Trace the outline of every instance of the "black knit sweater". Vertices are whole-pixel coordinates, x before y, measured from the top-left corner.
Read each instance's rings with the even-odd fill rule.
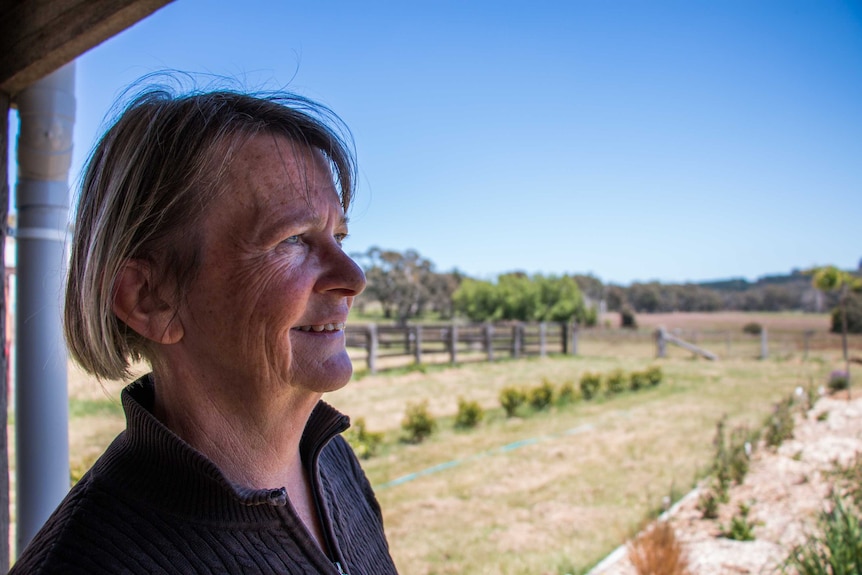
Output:
[[[233,486],[213,463],[165,427],[151,414],[155,393],[151,377],[146,376],[123,390],[122,399],[128,426],[72,490],[18,559],[9,574],[22,574],[314,574],[387,575],[396,573],[385,538],[380,510],[370,486],[351,448],[339,434],[349,425],[348,418],[321,401],[312,412],[300,445],[303,463],[307,466],[326,541],[325,550],[320,550],[290,504],[285,489],[253,490]]]

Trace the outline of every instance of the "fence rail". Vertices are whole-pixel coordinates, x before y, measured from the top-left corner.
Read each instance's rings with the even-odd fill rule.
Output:
[[[613,354],[619,346],[628,353],[634,350],[645,357],[663,357],[667,352],[655,331],[598,328],[580,329],[574,324],[505,322],[477,324],[419,324],[403,326],[388,324],[349,324],[346,329],[347,346],[356,361],[365,360],[370,373],[396,364],[453,363],[492,361],[503,358],[539,357],[551,354]],[[840,349],[840,335],[809,330],[764,332],[760,335],[749,335],[737,330],[692,330],[666,329],[667,336],[684,341],[721,359],[735,358],[764,359],[771,355],[777,357],[795,355],[802,357]],[[862,355],[862,336],[851,336],[851,355]],[[687,348],[675,352],[697,353]]]
[[[491,361],[500,357],[545,356],[550,353],[577,354],[577,325],[562,323],[513,323],[459,325],[455,324],[420,324],[401,326],[376,324],[348,325],[346,329],[346,344],[348,348],[365,350],[368,369],[372,374],[377,371],[379,359],[394,357],[412,357],[417,364],[422,363],[431,357],[445,357],[452,364],[464,361]]]

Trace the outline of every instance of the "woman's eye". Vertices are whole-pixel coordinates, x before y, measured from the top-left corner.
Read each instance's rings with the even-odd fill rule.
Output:
[[[282,242],[282,243],[291,244],[296,244],[300,243],[301,239],[299,235],[295,235],[285,238]]]
[[[349,234],[345,233],[339,233],[334,235],[334,237],[336,241],[339,245],[342,245],[345,240],[347,239]]]

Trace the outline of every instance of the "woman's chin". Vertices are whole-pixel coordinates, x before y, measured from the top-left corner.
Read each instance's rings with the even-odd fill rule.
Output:
[[[322,362],[306,365],[301,370],[301,378],[294,379],[295,385],[317,393],[325,393],[339,390],[349,383],[353,372],[352,362],[346,351],[329,358]]]

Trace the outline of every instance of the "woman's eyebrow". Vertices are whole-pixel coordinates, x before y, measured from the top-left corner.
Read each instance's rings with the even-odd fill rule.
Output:
[[[265,241],[283,234],[285,229],[296,227],[301,227],[310,226],[314,228],[321,228],[325,226],[326,222],[326,217],[318,213],[314,213],[303,211],[297,214],[272,218],[263,217],[257,220],[255,237]],[[343,214],[339,219],[336,225],[336,229],[348,229],[349,217]]]

